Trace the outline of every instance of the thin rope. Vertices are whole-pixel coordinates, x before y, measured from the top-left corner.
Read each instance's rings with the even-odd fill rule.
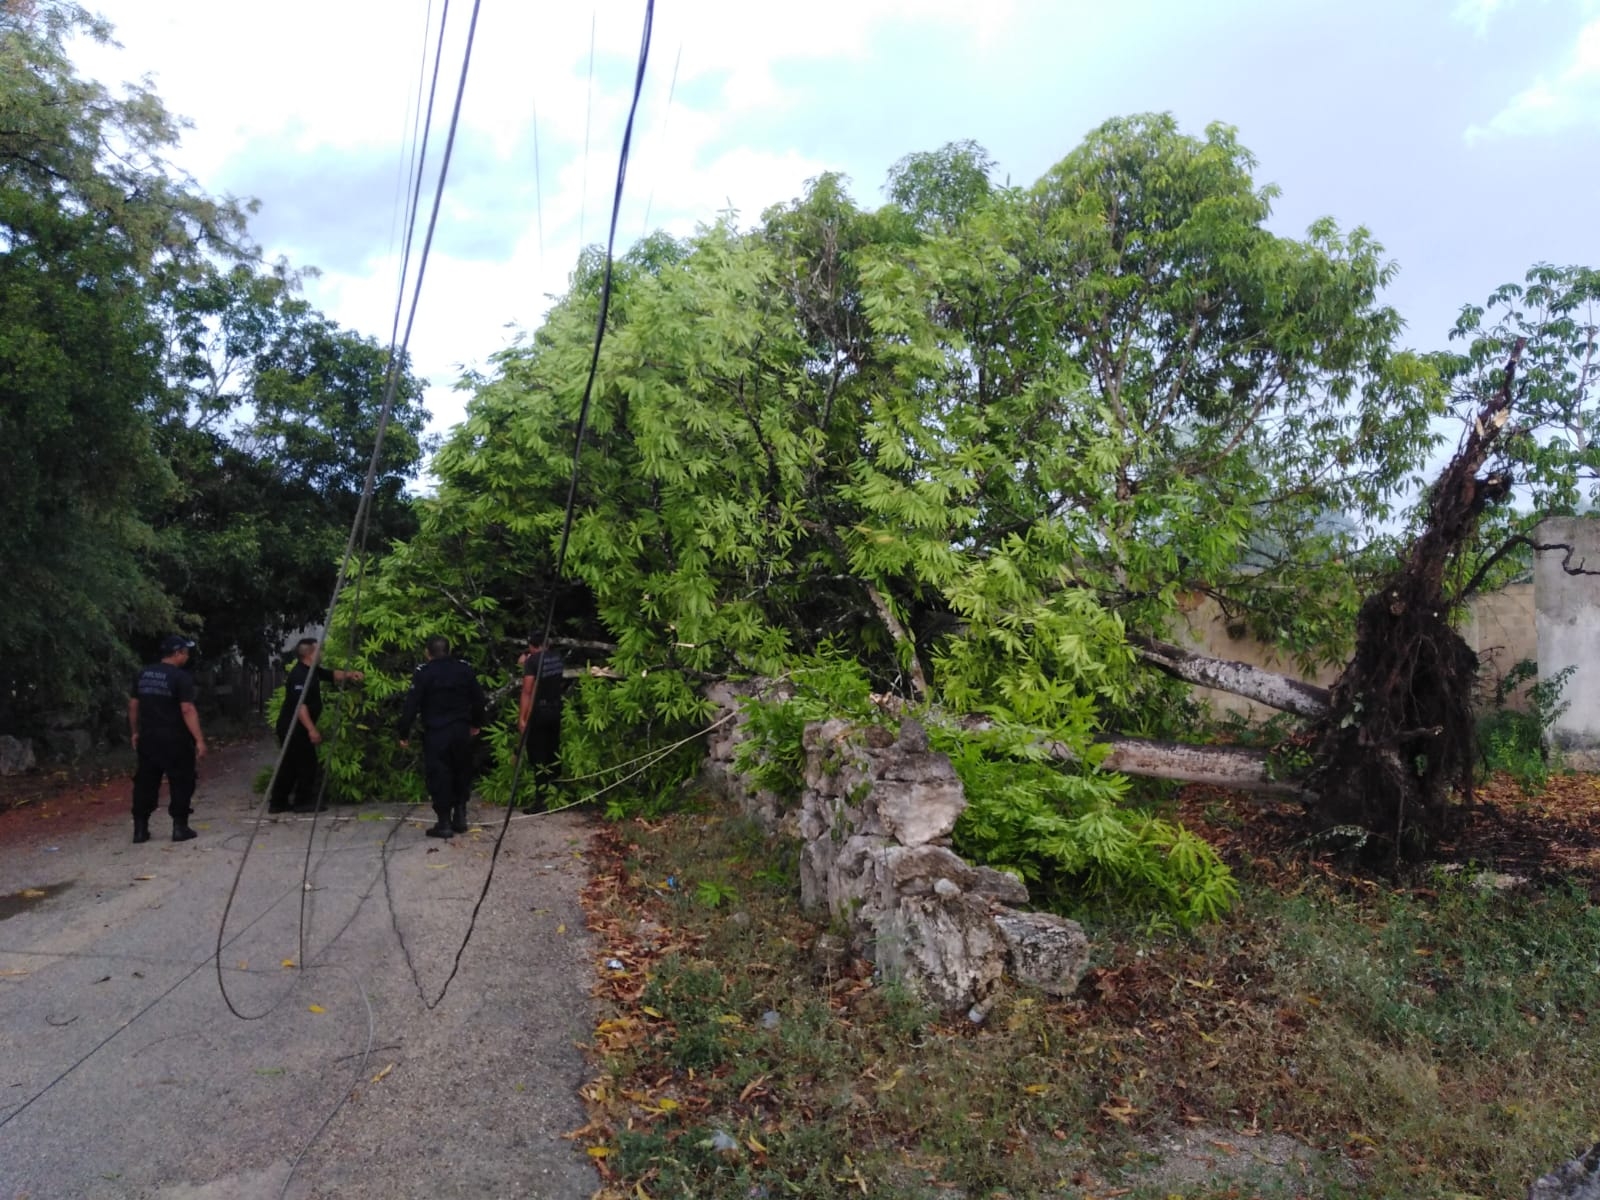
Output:
[[[582,168],[580,202],[580,218],[578,252],[580,261],[585,245],[584,240],[587,200],[587,176],[589,160],[597,18],[597,10],[592,12],[591,25],[591,40],[588,69],[584,149]]]
[[[665,132],[669,127],[683,47],[681,41],[675,58],[667,102],[657,134],[658,141],[664,141]],[[640,238],[648,237],[649,233],[650,214],[653,207],[655,185],[653,183],[645,208]]]

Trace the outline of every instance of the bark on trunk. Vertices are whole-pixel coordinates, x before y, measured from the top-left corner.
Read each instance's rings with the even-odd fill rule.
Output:
[[[1312,795],[1296,781],[1273,778],[1266,752],[1231,746],[1207,746],[1112,736],[1098,740],[1112,749],[1100,765],[1102,769],[1149,778],[1213,785],[1226,788],[1307,799]],[[1065,763],[1077,763],[1078,757],[1062,742],[1049,742],[1043,747],[1052,758]],[[978,733],[992,726],[988,718],[969,716],[958,719],[962,728]]]
[[[1106,738],[1113,750],[1101,763],[1102,769],[1150,778],[1215,785],[1224,788],[1303,798],[1310,794],[1295,781],[1272,778],[1267,755],[1263,752],[1237,747],[1207,746],[1124,738]]]
[[[1173,644],[1135,635],[1128,638],[1142,660],[1170,675],[1190,683],[1220,690],[1255,701],[1275,709],[1314,719],[1324,717],[1329,710],[1329,693],[1327,689],[1241,662],[1213,658],[1185,650]]]

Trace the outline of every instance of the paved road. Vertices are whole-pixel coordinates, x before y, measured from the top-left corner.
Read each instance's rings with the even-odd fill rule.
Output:
[[[148,845],[131,846],[126,812],[108,810],[88,829],[0,844],[0,1200],[252,1200],[390,1197],[589,1197],[598,1181],[563,1134],[585,1121],[575,1094],[587,1072],[579,1044],[591,1033],[591,957],[577,896],[585,876],[586,820],[569,814],[514,821],[471,943],[445,1001],[428,1012],[396,936],[397,925],[431,1000],[446,978],[488,865],[492,829],[443,843],[422,837],[422,823],[396,820],[403,808],[361,809],[361,818],[308,818],[264,822],[246,865],[220,957],[230,997],[254,1021],[234,1018],[223,1003],[214,962],[219,917],[252,824],[248,782],[271,749],[245,746],[213,759],[197,797],[197,840],[173,846],[163,812]],[[299,960],[300,872],[311,840],[304,971],[281,964]]]

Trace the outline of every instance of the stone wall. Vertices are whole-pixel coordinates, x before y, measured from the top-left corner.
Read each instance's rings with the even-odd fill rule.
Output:
[[[1088,941],[1077,922],[1017,908],[1029,901],[1026,886],[1012,875],[964,862],[949,846],[950,836],[967,802],[949,758],[929,749],[925,732],[912,720],[903,721],[898,735],[880,726],[859,727],[837,719],[805,729],[805,771],[798,804],[753,786],[734,767],[734,752],[745,736],[737,717],[714,730],[708,747],[707,776],[772,833],[797,838],[803,906],[812,911],[826,911],[849,928],[854,950],[946,1011],[967,1009],[978,1020],[1006,976],[1058,996],[1072,993],[1088,964]],[[740,692],[720,683],[707,693],[727,711],[733,711]]]
[[[1471,598],[1460,633],[1482,661],[1481,695],[1487,701],[1506,672],[1522,660],[1539,660],[1540,647],[1535,617],[1534,583],[1523,583]],[[1207,597],[1199,597],[1183,611],[1172,637],[1182,647],[1217,658],[1245,663],[1328,687],[1336,680],[1343,664],[1305,673],[1291,657],[1249,633],[1242,624],[1230,622],[1215,601]],[[1251,720],[1264,720],[1276,711],[1233,694],[1197,686],[1192,693],[1218,713],[1237,713]]]
[[[1600,576],[1567,574],[1561,551],[1536,555],[1534,575],[1540,678],[1549,678],[1569,666],[1575,668],[1560,697],[1568,706],[1551,726],[1550,737],[1569,765],[1581,770],[1600,770]],[[1571,566],[1583,563],[1588,570],[1600,569],[1600,521],[1588,518],[1548,519],[1539,526],[1536,536],[1540,543],[1565,543],[1573,546]]]

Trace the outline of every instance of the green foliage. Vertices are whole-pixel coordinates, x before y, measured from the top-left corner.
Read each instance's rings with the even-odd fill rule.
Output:
[[[297,297],[298,278],[281,264],[268,272],[244,264],[213,271],[165,296],[163,314],[167,329],[166,395],[156,417],[156,441],[178,479],[175,493],[151,514],[158,533],[153,565],[212,654],[235,648],[259,662],[278,649],[284,632],[322,620],[363,487],[386,385],[387,351],[376,342],[340,328]],[[403,488],[423,454],[421,385],[402,365],[371,508],[368,544],[374,552],[415,531],[416,520]]]
[[[438,494],[419,506],[419,533],[387,557],[368,589],[362,665],[391,671],[426,632],[446,632],[497,677],[518,637],[555,601],[559,634],[611,644],[612,680],[585,679],[565,753],[584,771],[691,732],[707,711],[697,692],[704,676],[781,676],[828,646],[874,689],[910,696],[930,677],[928,700],[1014,724],[1088,753],[1101,729],[1160,730],[1173,723],[1175,687],[1144,680],[1125,641],[1129,629],[1162,637],[1186,594],[1210,591],[1298,654],[1331,655],[1346,638],[1357,594],[1348,559],[1358,529],[1329,513],[1382,517],[1430,441],[1427,423],[1443,402],[1433,365],[1394,349],[1399,319],[1378,297],[1392,270],[1369,235],[1320,222],[1298,241],[1266,229],[1272,191],[1253,182],[1251,158],[1224,126],[1194,138],[1154,116],[1108,122],[1029,190],[993,187],[982,148],[962,143],[897,164],[883,210],[859,209],[838,176],[824,175],[744,232],[728,218],[682,241],[653,237],[619,260],[563,579],[552,571],[596,309],[599,258],[586,255],[543,325],[471,380],[467,417],[434,458]],[[798,712],[769,715],[780,757],[758,768],[777,791],[792,787]],[[646,775],[641,794],[659,804],[680,769]],[[1182,858],[1189,849],[1153,825],[1148,837]]]
[[[705,907],[715,909],[736,901],[738,897],[736,891],[726,884],[713,880],[701,880],[696,886],[695,893],[696,901]]]
[[[1503,771],[1511,775],[1525,792],[1532,794],[1542,791],[1559,759],[1552,754],[1547,732],[1569,705],[1559,697],[1576,668],[1570,665],[1547,679],[1539,679],[1537,663],[1526,658],[1513,666],[1497,684],[1494,699],[1495,707],[1478,720],[1478,740],[1486,772]],[[1509,698],[1526,684],[1525,711],[1508,707]]]
[[[1504,555],[1518,535],[1529,536],[1543,517],[1587,512],[1600,497],[1600,414],[1594,385],[1600,376],[1600,274],[1593,267],[1534,265],[1522,281],[1497,287],[1485,304],[1464,306],[1450,336],[1464,347],[1459,353],[1438,355],[1439,366],[1455,395],[1454,408],[1464,424],[1471,421],[1485,400],[1502,387],[1506,362],[1517,339],[1528,340],[1515,380],[1510,423],[1503,434],[1488,468],[1508,475],[1517,486],[1513,503],[1489,509],[1478,545],[1462,558],[1457,588],[1462,594],[1475,579],[1477,591],[1498,587],[1529,569],[1530,554]]]
[[[881,712],[872,705],[870,680],[859,663],[825,646],[816,654],[800,660],[785,673],[788,695],[778,700],[756,697],[741,702],[747,738],[735,748],[734,767],[757,785],[792,803],[798,800],[803,784],[806,752],[802,740],[806,725],[836,717],[862,722],[881,719]]]
[[[111,27],[75,3],[0,4],[0,474],[7,481],[0,497],[0,728],[35,726],[57,712],[81,719],[114,713],[133,668],[161,634],[178,627],[198,635],[208,656],[238,648],[260,662],[280,631],[320,615],[333,580],[333,560],[355,508],[373,436],[386,356],[380,346],[334,326],[294,296],[296,276],[282,264],[264,269],[245,231],[248,206],[206,195],[165,161],[184,127],[143,84],[114,93],[76,73],[66,51],[74,36],[108,41]],[[420,388],[404,374],[377,498],[374,546],[414,528],[402,486],[420,460]]]
[[[934,747],[950,756],[969,802],[955,829],[954,848],[973,861],[1015,873],[1026,882],[1036,903],[1064,910],[1122,910],[1184,925],[1220,918],[1237,894],[1231,874],[1208,845],[1185,829],[1126,804],[1127,780],[1091,769],[1074,772],[1044,759],[1041,728],[997,718],[982,733],[931,724],[929,736]],[[824,652],[788,675],[789,694],[782,699],[752,699],[744,702],[746,739],[736,749],[735,766],[759,784],[792,801],[798,797],[805,767],[804,728],[810,723],[840,716],[862,723],[885,720],[871,702],[869,683],[858,664]],[[1095,753],[1085,742],[1086,757]]]
[[[950,755],[969,801],[953,835],[955,848],[969,859],[1020,875],[1036,903],[1068,911],[1123,911],[1184,926],[1218,919],[1231,907],[1238,892],[1231,873],[1208,844],[1181,826],[1125,804],[1126,779],[1090,770],[1073,774],[1042,758],[1026,732],[1001,728],[981,735],[937,731],[933,744]]]

